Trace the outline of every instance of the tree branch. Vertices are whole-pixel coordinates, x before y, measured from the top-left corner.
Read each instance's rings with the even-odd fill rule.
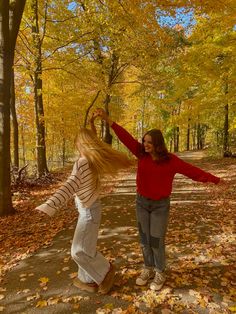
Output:
[[[98,97],[101,91],[102,90],[99,90],[91,103],[87,109],[85,115],[84,126],[85,128],[87,124],[87,120],[89,113],[90,109],[92,108]]]
[[[42,37],[40,43],[41,41],[41,47],[46,33],[47,16],[48,10],[48,3],[46,0],[44,15],[44,21],[43,30]]]

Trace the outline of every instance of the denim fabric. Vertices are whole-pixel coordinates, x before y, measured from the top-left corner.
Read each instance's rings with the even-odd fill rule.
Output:
[[[144,197],[138,194],[136,200],[136,212],[141,245],[144,259],[144,263],[146,267],[151,267],[157,269],[155,270],[164,271],[166,262],[165,259],[165,237],[167,229],[169,213],[170,203],[170,199],[166,198],[158,200],[152,200]]]
[[[71,255],[73,259],[77,264],[79,268],[78,273],[78,278],[83,282],[87,283],[96,282],[98,285],[102,282],[110,267],[109,261],[96,249],[97,245],[98,234],[101,218],[101,206],[99,201],[95,201],[89,208],[84,208],[79,202],[75,203],[79,211],[79,216],[73,239],[72,244],[71,251]]]

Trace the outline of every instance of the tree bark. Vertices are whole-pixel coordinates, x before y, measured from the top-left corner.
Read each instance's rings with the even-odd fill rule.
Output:
[[[229,107],[227,103],[224,107],[224,128],[223,145],[223,150],[224,156],[228,151],[229,153]]]
[[[179,150],[179,128],[178,126],[174,128],[174,152],[178,152]]]
[[[190,119],[188,119],[187,131],[186,146],[186,150],[189,151],[190,149]]]
[[[62,145],[62,166],[64,167],[65,166],[66,154],[66,140],[63,134]]]
[[[108,78],[108,93],[107,93],[104,101],[104,105],[106,113],[109,115],[109,106],[111,99],[110,91],[113,85],[118,73],[118,67],[119,57],[115,54],[117,53],[113,52],[111,62],[111,66]],[[105,122],[104,125],[104,136],[103,138],[106,143],[111,144],[112,144],[112,136],[110,133],[110,129],[109,124]]]
[[[9,0],[2,0],[0,3],[0,216],[14,213],[14,209],[12,204],[11,193],[10,161],[10,98],[11,76],[14,57],[14,53],[17,36],[25,4],[25,0],[17,0],[10,6]]]
[[[36,142],[37,164],[37,174],[39,178],[49,172],[48,170],[46,156],[45,131],[44,110],[43,105],[42,84],[43,86],[42,77],[42,54],[41,47],[42,43],[41,43],[39,30],[38,19],[38,0],[34,0],[32,3],[32,11],[33,17],[32,34],[36,53],[35,58],[34,84],[34,94],[35,110],[36,132]]]
[[[228,154],[229,154],[229,107],[228,102],[225,104],[224,109],[224,119],[223,142],[223,154],[224,156]],[[224,90],[225,98],[227,97],[228,91],[228,77],[226,76],[224,84]],[[225,100],[227,101],[227,99]]]
[[[109,125],[105,120],[104,123],[104,134],[103,139],[106,143],[111,144],[112,144],[112,135],[110,134],[110,130]],[[108,94],[107,94],[104,102],[105,110],[107,114],[108,116],[109,114],[109,105],[111,98],[112,97]]]
[[[14,73],[14,69],[12,69],[11,86],[11,102],[10,100],[11,107],[11,111],[13,130],[13,149],[14,155],[13,164],[16,169],[20,168],[19,167],[19,136],[18,123],[15,105],[15,92]]]

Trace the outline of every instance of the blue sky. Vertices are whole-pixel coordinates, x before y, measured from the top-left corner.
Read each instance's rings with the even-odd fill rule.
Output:
[[[186,31],[188,32],[191,27],[195,24],[194,15],[194,11],[189,9],[187,11],[186,8],[179,8],[175,10],[177,11],[176,12],[175,16],[171,16],[168,11],[160,10],[157,13],[158,17],[158,21],[161,25],[166,26],[173,27],[178,24],[183,26]],[[69,10],[74,10],[78,5],[75,1],[71,1],[68,7]]]
[[[187,12],[185,8],[178,8],[180,9],[176,9],[176,13],[175,16],[170,16],[168,12],[164,11],[158,11],[158,22],[162,25],[166,26],[173,27],[178,24],[183,26],[185,29],[189,29],[190,28],[195,24],[194,15],[194,11],[192,10],[188,10]]]

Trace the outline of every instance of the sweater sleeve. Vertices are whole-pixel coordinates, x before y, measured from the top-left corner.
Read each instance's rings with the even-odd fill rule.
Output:
[[[80,176],[81,176],[78,165],[78,161],[74,164],[72,172],[70,176],[65,183],[63,183],[49,199],[44,203],[37,207],[36,206],[36,210],[42,211],[52,217],[55,213],[57,208],[61,207],[69,201],[79,189],[80,185]]]
[[[139,157],[140,156],[142,144],[140,143],[130,134],[122,127],[116,123],[114,121],[111,126],[117,136],[124,145],[137,157]]]
[[[178,157],[174,155],[172,155],[174,159],[176,173],[179,173],[184,175],[195,181],[202,182],[211,182],[215,184],[218,184],[220,180],[220,178],[211,174],[211,173],[205,171],[191,164],[184,161]]]

